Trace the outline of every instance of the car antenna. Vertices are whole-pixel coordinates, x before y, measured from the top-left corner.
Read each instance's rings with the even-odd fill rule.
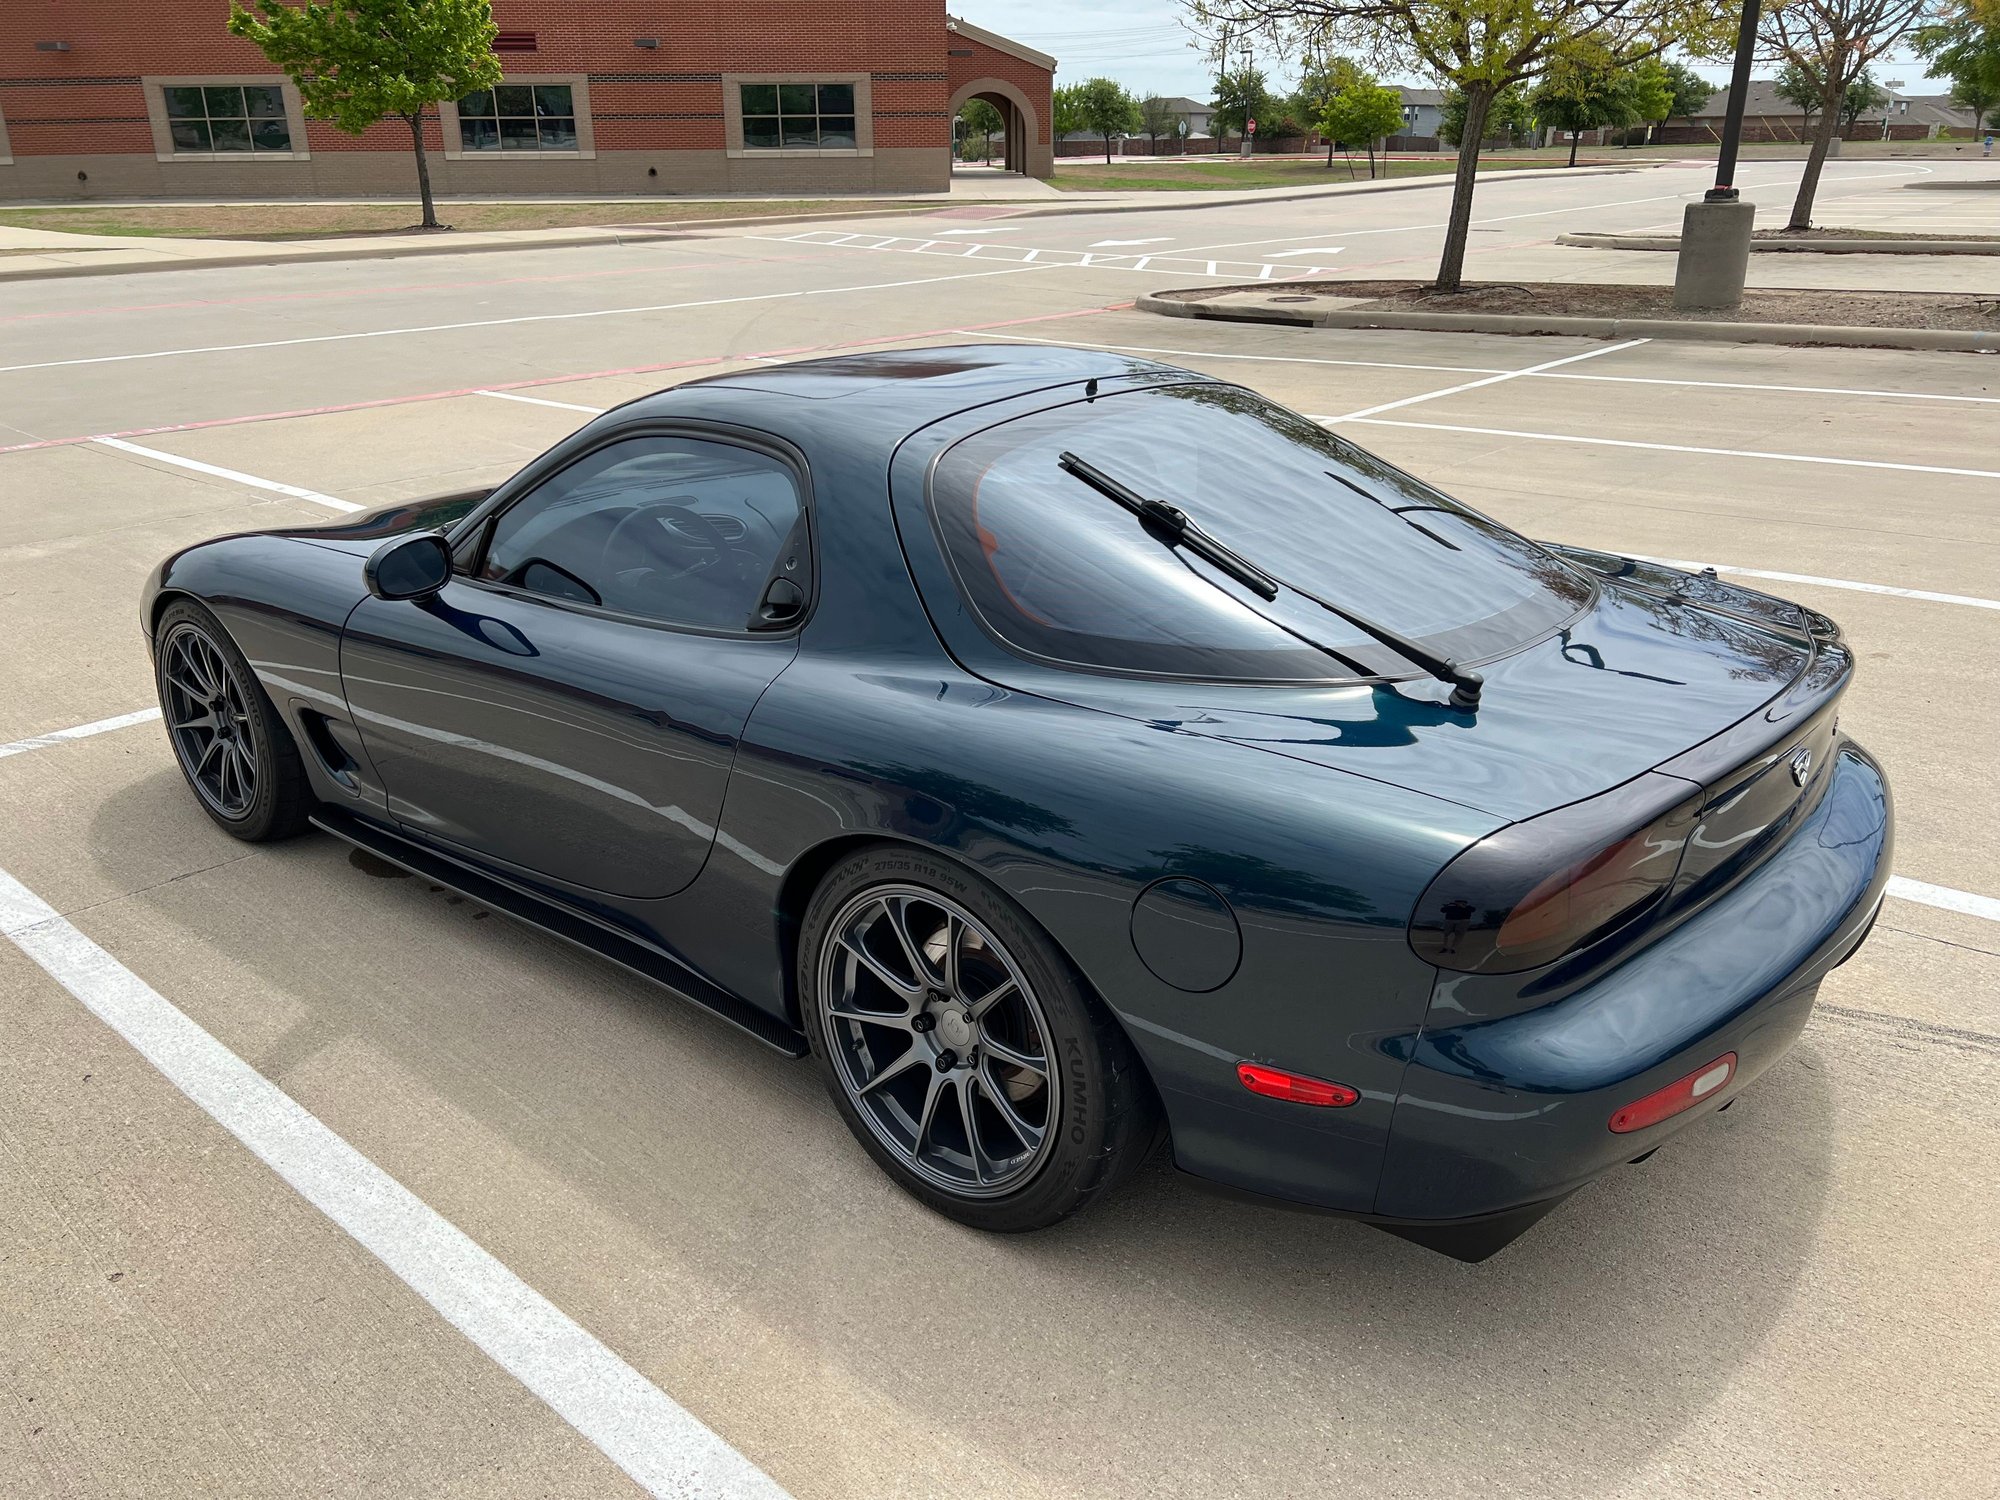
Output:
[[[1085,392],[1086,400],[1090,401],[1095,399],[1098,394],[1098,380],[1094,377],[1086,381]]]

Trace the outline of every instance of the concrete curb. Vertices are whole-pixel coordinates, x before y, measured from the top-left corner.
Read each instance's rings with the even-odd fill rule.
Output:
[[[1755,253],[1801,253],[1905,255],[2000,255],[2000,241],[1840,239],[1832,237],[1807,241],[1752,240],[1750,248]],[[1582,232],[1559,235],[1557,245],[1635,251],[1678,251],[1679,237],[1636,236]]]
[[[1007,216],[1017,218],[1087,213],[1150,212],[1235,206],[1247,203],[1286,202],[1317,198],[1337,198],[1359,193],[1374,193],[1452,186],[1454,174],[1445,172],[1424,177],[1335,184],[1296,188],[1212,192],[1213,201],[1161,203],[1092,199],[1079,195],[1062,203],[1033,204]],[[1569,168],[1530,168],[1481,174],[1481,183],[1516,178],[1533,179],[1561,175],[1613,175],[1639,172],[1678,164],[1670,160],[1664,159],[1615,165]],[[1169,189],[1157,193],[1133,194],[1137,197],[1165,197]]]
[[[1295,313],[1246,307],[1223,308],[1147,294],[1134,301],[1138,310],[1171,317],[1269,324],[1301,328],[1388,329],[1442,332],[1628,338],[1740,343],[1759,343],[1970,352],[2000,352],[2000,334],[1975,331],[1877,328],[1816,325],[1460,313],[1370,312],[1342,309]]]
[[[700,229],[856,218],[854,213],[830,213],[736,216],[704,220],[664,221],[656,226],[579,226],[566,230],[518,231],[543,237],[534,239],[463,241],[446,236],[388,243],[287,251],[279,244],[245,241],[242,254],[160,257],[150,260],[6,269],[6,258],[0,258],[0,282],[271,265],[567,248],[576,246],[656,243],[664,238]],[[107,236],[106,246],[50,251],[54,254],[104,254],[133,248],[124,237]],[[878,211],[863,217],[918,214],[937,205],[927,204]]]

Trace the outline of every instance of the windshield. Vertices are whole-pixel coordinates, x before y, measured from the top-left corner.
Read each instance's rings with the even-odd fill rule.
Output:
[[[1584,576],[1520,536],[1478,515],[1295,413],[1233,386],[1189,385],[1118,394],[1017,419],[962,440],[944,455],[932,480],[932,512],[958,582],[975,616],[1001,643],[1038,658],[1097,670],[1222,680],[1315,681],[1413,675],[1410,662],[1288,588],[1267,602],[1209,563],[1150,537],[1137,517],[1060,467],[1066,449],[1140,494],[1178,507],[1225,546],[1296,584],[1459,661],[1475,661],[1512,651],[1574,617],[1593,596]],[[1337,649],[1350,668],[1288,633]]]

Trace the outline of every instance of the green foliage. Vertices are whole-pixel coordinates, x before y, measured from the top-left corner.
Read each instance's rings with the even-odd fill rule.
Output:
[[[1780,98],[1797,106],[1804,116],[1818,116],[1824,100],[1824,76],[1800,62],[1787,62],[1780,70],[1774,83],[1774,90]],[[1842,122],[1851,127],[1862,114],[1888,103],[1890,96],[1874,79],[1868,70],[1864,69],[1843,90],[1838,113]]]
[[[1503,90],[1493,98],[1486,122],[1485,136],[1489,139],[1497,135],[1511,137],[1529,133],[1535,126],[1535,113],[1525,90],[1517,85]],[[1439,139],[1448,145],[1461,146],[1469,101],[1463,90],[1447,88],[1440,107]]]
[[[1396,89],[1379,84],[1363,75],[1334,96],[1320,118],[1319,128],[1331,140],[1349,144],[1367,144],[1371,150],[1375,142],[1400,132],[1404,123],[1401,95]]]
[[[1082,108],[1083,84],[1055,87],[1052,98],[1053,129],[1058,136],[1080,133],[1088,128],[1083,121]]]
[[[1626,76],[1628,81],[1628,100],[1631,110],[1630,121],[1657,122],[1672,115],[1675,93],[1671,77],[1666,66],[1657,59],[1647,59],[1630,69]]]
[[[1106,161],[1110,162],[1112,141],[1140,129],[1141,115],[1139,106],[1127,90],[1110,78],[1095,77],[1077,86],[1074,107],[1079,124],[1075,127],[1104,138]]]
[[[1637,80],[1633,70],[1620,68],[1608,55],[1594,48],[1569,48],[1557,58],[1528,98],[1537,124],[1570,134],[1605,126],[1624,125],[1643,117],[1636,104]]]
[[[276,0],[253,0],[254,10],[232,1],[227,30],[254,43],[297,86],[305,113],[356,136],[386,118],[400,118],[410,125],[425,228],[438,228],[423,140],[422,115],[429,106],[497,85],[503,69],[490,48],[497,32],[488,0],[307,0],[295,7]]]
[[[1673,95],[1667,115],[1653,118],[1661,119],[1691,116],[1703,107],[1715,91],[1715,87],[1692,68],[1677,60],[1659,63],[1668,80]]]
[[[1222,71],[1215,78],[1211,129],[1217,137],[1243,133],[1247,120],[1258,119],[1260,131],[1265,130],[1275,103],[1262,70],[1247,66],[1234,72]]]
[[[496,85],[503,69],[490,48],[497,31],[488,0],[312,0],[295,7],[276,0],[254,0],[252,10],[233,2],[227,30],[256,44],[297,86],[306,114],[357,135],[387,117],[414,118],[429,106]]]
[[[964,158],[970,160],[976,156],[983,160],[990,160],[992,155],[992,137],[1005,129],[1005,122],[999,110],[987,100],[976,98],[968,101],[959,111],[958,122],[965,140]],[[978,148],[974,149],[973,137],[978,137]]]
[[[1479,140],[1459,138],[1518,129],[1529,115],[1517,89],[1542,77],[1560,50],[1586,43],[1623,68],[1674,47],[1698,57],[1727,55],[1734,43],[1739,0],[1184,0],[1193,27],[1218,57],[1250,41],[1273,48],[1280,56],[1340,48],[1387,75],[1434,77],[1460,105],[1440,133],[1460,145],[1459,165],[1436,284],[1443,291],[1460,285],[1478,161]]]
[[[1916,49],[1928,62],[1930,71],[1949,80],[1954,101],[1972,111],[1975,134],[1984,123],[1989,112],[2000,106],[2000,10],[1996,10],[1991,21],[1983,24],[1969,11],[1948,22],[1922,29],[1912,37]]]
[[[1178,139],[1184,122],[1166,97],[1150,96],[1140,102],[1140,130],[1156,145],[1161,138]]]

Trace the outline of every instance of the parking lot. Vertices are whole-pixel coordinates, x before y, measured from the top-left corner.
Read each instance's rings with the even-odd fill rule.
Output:
[[[1156,319],[1128,306],[1141,290],[1376,266],[1425,275],[1446,199],[1435,189],[1320,203],[1003,220],[960,209],[886,223],[724,229],[597,248],[0,285],[0,890],[0,1460],[0,1494],[19,1495],[638,1495],[627,1413],[692,1414],[744,1467],[691,1493],[866,1500],[897,1496],[1638,1495],[1993,1496],[2000,1429],[2000,1109],[2000,693],[2000,362],[1982,355],[1278,329]],[[1573,1199],[1493,1261],[1467,1267],[1359,1225],[1213,1198],[1158,1159],[1133,1189],[1051,1233],[985,1238],[926,1213],[883,1178],[840,1125],[813,1072],[617,970],[318,836],[257,848],[224,837],[187,794],[159,725],[135,605],[147,568],[189,542],[497,480],[603,408],[663,385],[760,361],[971,339],[1082,343],[1147,355],[1257,387],[1533,536],[1715,567],[1835,616],[1861,656],[1841,724],[1884,761],[1898,796],[1897,884],[1868,946],[1829,979],[1801,1045],[1732,1108]],[[301,1195],[307,1168],[251,1150],[166,1075],[200,1044],[166,1030],[134,1045],[86,1007],[104,997],[180,1013],[493,1262],[491,1279],[574,1321],[637,1385],[523,1367],[444,1306],[421,1247],[387,1251]],[[1568,231],[1658,224],[1704,185],[1701,170],[1483,185],[1471,272]],[[1894,177],[1860,163],[1829,173],[1828,194],[1882,199]],[[1795,166],[1754,166],[1781,205]]]

